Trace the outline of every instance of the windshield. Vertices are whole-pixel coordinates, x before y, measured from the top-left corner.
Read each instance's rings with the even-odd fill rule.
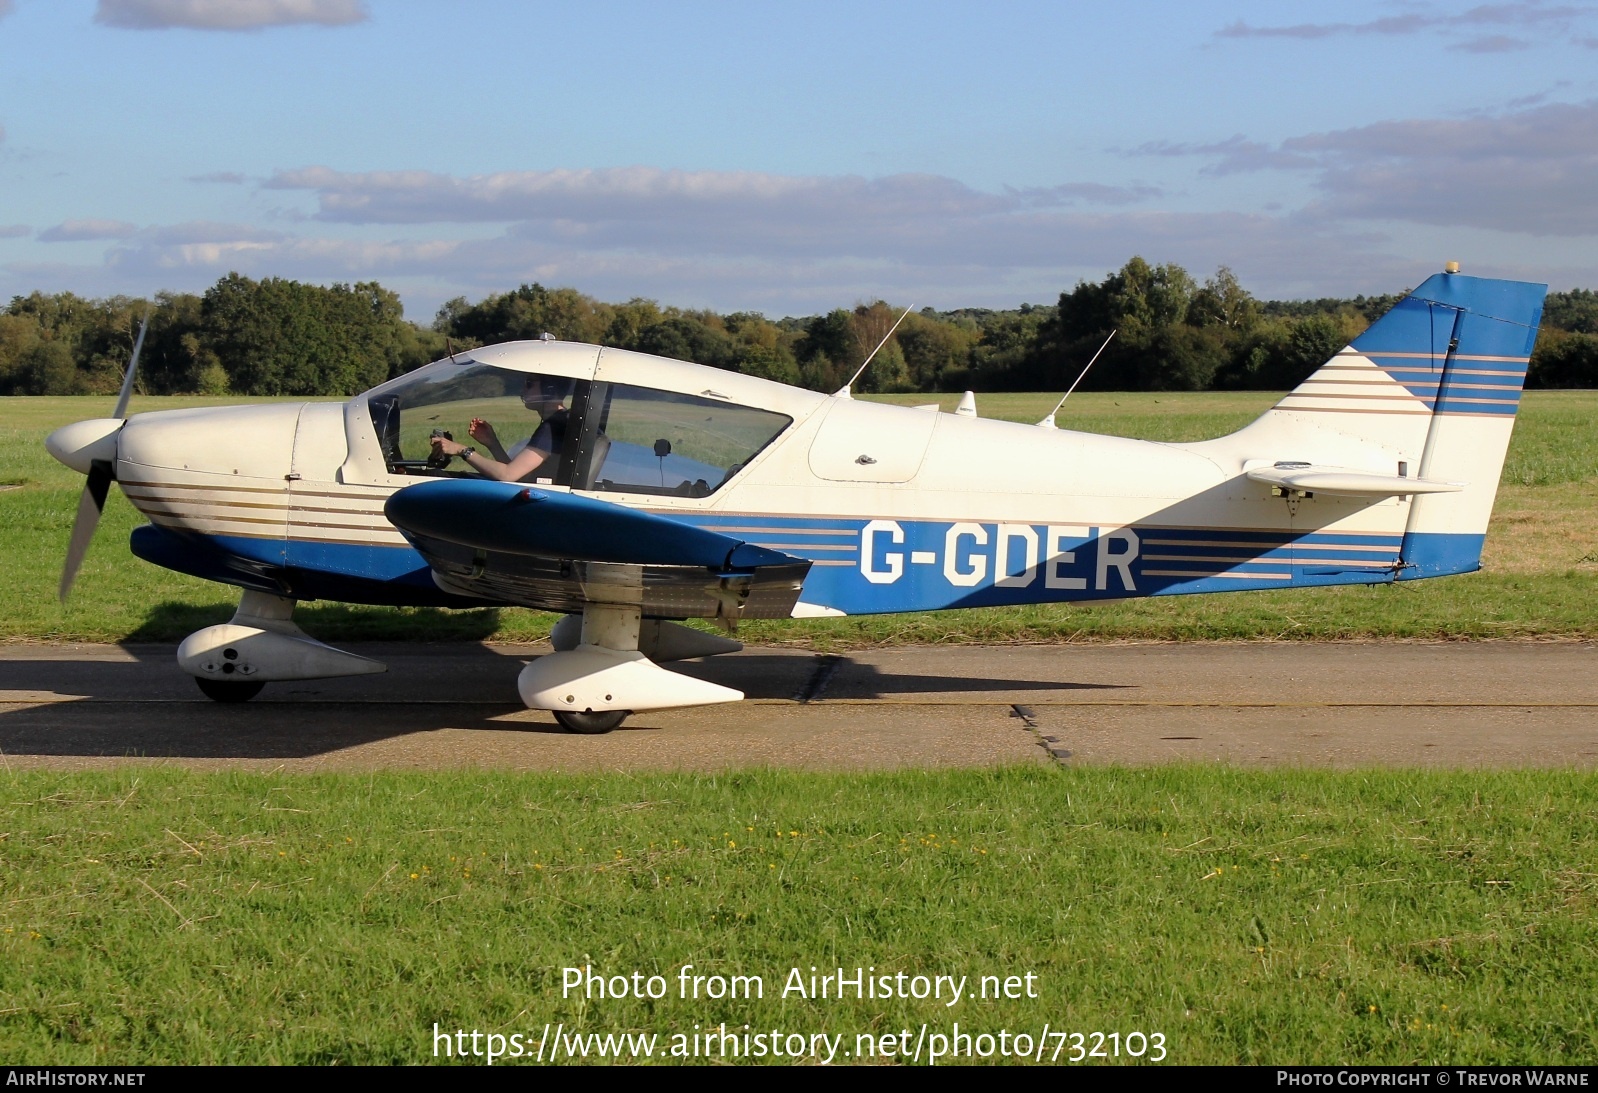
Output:
[[[465,445],[476,445],[495,460],[509,460],[531,444],[551,455],[528,480],[543,483],[562,482],[561,468],[569,410],[577,395],[578,382],[568,378],[526,373],[479,364],[419,377],[370,399],[369,409],[390,473],[472,475],[467,465],[435,454],[432,438],[438,434]],[[491,441],[483,442],[472,434],[474,421],[487,426]]]

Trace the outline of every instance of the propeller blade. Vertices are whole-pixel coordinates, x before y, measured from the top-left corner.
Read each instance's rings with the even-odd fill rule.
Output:
[[[65,604],[103,512],[110,485],[115,477],[115,463],[111,460],[96,459],[91,462],[84,490],[81,494],[58,591],[59,600]],[[132,394],[138,363],[148,328],[150,311],[147,307],[119,393],[112,418],[124,418]]]
[[[112,417],[117,418],[125,417],[126,410],[131,397],[138,361],[144,342],[148,326],[150,312],[147,307],[136,341]]]
[[[103,460],[95,460],[92,464],[79,504],[70,540],[58,593],[61,603],[66,601],[101,516],[113,477],[113,464]]]

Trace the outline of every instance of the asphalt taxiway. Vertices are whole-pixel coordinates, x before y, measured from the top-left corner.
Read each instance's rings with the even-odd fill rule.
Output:
[[[891,648],[828,654],[765,647],[672,667],[746,691],[743,704],[636,714],[612,734],[585,737],[564,732],[548,714],[523,709],[514,686],[521,665],[548,647],[398,644],[348,646],[390,665],[386,675],[271,685],[248,705],[210,703],[175,665],[173,646],[0,645],[0,760],[6,767],[78,769],[132,763],[169,763],[195,767],[293,770],[476,767],[537,770],[708,769],[763,765],[819,769],[879,769],[1032,763],[1135,764],[1193,761],[1253,766],[1598,767],[1598,643],[1383,643],[1152,644]]]

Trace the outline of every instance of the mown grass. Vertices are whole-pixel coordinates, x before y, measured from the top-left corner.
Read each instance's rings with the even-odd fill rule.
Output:
[[[1530,392],[1518,420],[1484,556],[1484,573],[1397,586],[1332,588],[1148,599],[1089,606],[1060,605],[828,620],[761,622],[742,628],[747,641],[829,648],[898,643],[1101,640],[1568,637],[1598,636],[1598,392]],[[20,486],[0,492],[0,550],[15,563],[0,571],[0,637],[15,640],[170,641],[230,615],[236,598],[230,590],[154,568],[129,556],[125,538],[141,518],[115,489],[68,606],[57,605],[53,590],[83,480],[44,454],[42,436],[61,423],[110,411],[110,399],[0,398],[0,483]],[[1075,394],[1058,417],[1061,426],[1177,442],[1221,435],[1248,422],[1277,397],[1269,393]],[[412,611],[312,603],[297,616],[310,632],[327,640],[482,639],[531,642],[547,635],[553,616],[514,609],[468,612]],[[1056,396],[1044,394],[981,395],[978,409],[987,416],[1033,422],[1049,410]],[[203,402],[149,398],[134,403],[135,411]],[[934,396],[891,396],[892,401],[916,404]],[[949,409],[956,397],[936,396]]]
[[[14,773],[0,781],[0,1055],[14,1063],[409,1063],[432,1059],[432,1026],[535,1034],[547,1020],[583,1030],[676,1032],[719,1025],[841,1034],[939,1028],[1164,1032],[1172,1063],[1589,1063],[1597,1053],[1598,783],[1578,772],[1238,772],[1219,768],[1039,769],[840,776],[759,771],[718,775],[577,776],[450,772],[349,776],[206,775],[148,767],[96,774]],[[971,976],[1036,974],[1037,999],[933,1002],[780,997],[791,967]],[[562,998],[560,969],[587,963],[607,975],[664,974],[673,988],[661,1002]],[[763,976],[763,1001],[679,1000],[674,975],[686,963],[702,974]]]

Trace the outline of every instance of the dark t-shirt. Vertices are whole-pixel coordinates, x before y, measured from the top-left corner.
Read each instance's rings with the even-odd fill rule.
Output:
[[[562,453],[569,413],[566,409],[560,409],[545,419],[529,440],[528,447],[551,453],[554,461],[558,461]]]

